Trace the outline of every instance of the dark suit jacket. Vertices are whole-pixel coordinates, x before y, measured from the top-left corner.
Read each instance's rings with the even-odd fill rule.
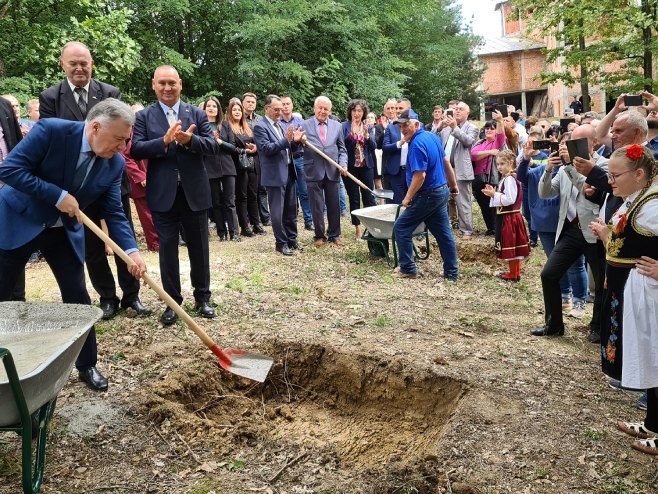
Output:
[[[348,137],[351,132],[351,121],[346,121],[342,123],[343,137],[346,149],[348,160],[347,162],[348,166],[354,166],[355,160],[355,148],[356,142]],[[366,161],[367,168],[374,168],[376,165],[376,157],[374,153],[376,146],[375,138],[372,132],[370,132],[371,128],[368,128],[367,138],[365,140],[364,152]]]
[[[343,137],[343,132],[341,124],[337,121],[330,118],[327,119],[326,140],[326,145],[321,141],[316,128],[315,117],[312,117],[304,121],[302,127],[305,132],[308,142],[318,148],[344,168],[347,164],[347,153]],[[306,181],[319,181],[323,180],[325,176],[331,181],[337,182],[340,178],[340,173],[337,168],[310,148],[307,147],[304,151],[304,172]]]
[[[174,142],[165,147],[163,138],[169,127],[166,116],[158,102],[154,103],[136,114],[136,121],[133,134],[131,153],[133,159],[148,159],[147,184],[146,196],[149,209],[156,212],[166,212],[172,209],[176,196],[179,176],[189,206],[194,212],[210,208],[212,202],[208,177],[203,162],[203,155],[213,155],[220,151],[213,135],[205,112],[197,107],[180,101],[178,118],[182,123],[182,128],[186,130],[192,124],[196,124],[191,141],[185,147]]]
[[[22,139],[22,133],[11,104],[3,98],[0,98],[0,126],[3,131],[5,141],[10,152]]]
[[[219,154],[213,155],[206,155],[203,157],[205,168],[210,179],[219,178],[225,176],[236,176],[237,174],[232,152],[220,148]],[[224,119],[218,127],[217,131],[220,139],[225,142],[235,146],[236,141],[235,136],[228,121]]]
[[[74,93],[71,90],[67,80],[66,79],[61,82],[41,92],[39,96],[40,105],[39,109],[40,115],[40,119],[51,118],[57,118],[74,121],[83,121],[85,120],[76,102]],[[120,99],[120,92],[118,88],[91,78],[89,88],[87,102],[87,112],[100,101],[110,98]],[[121,194],[124,195],[130,193],[130,183],[127,174],[124,174],[121,182]]]
[[[39,122],[12,152],[0,168],[0,178],[6,185],[0,189],[0,249],[11,250],[26,244],[61,218],[69,240],[80,261],[84,262],[84,229],[76,220],[60,212],[55,206],[63,190],[70,191],[79,156],[85,124],[57,119],[44,119]],[[93,202],[100,201],[103,217],[107,223],[110,235],[124,250],[137,248],[132,231],[123,210],[119,187],[122,173],[125,167],[124,158],[116,153],[111,159],[97,157],[82,187],[74,196],[83,210]]]
[[[400,125],[389,123],[386,129],[382,147],[383,157],[382,174],[393,175],[397,175],[400,171],[401,150],[397,147],[397,143],[401,138]]]
[[[290,175],[296,180],[297,176],[294,166],[289,166],[289,161],[288,156],[292,157],[292,154],[297,147],[296,143],[289,143],[285,136],[280,138],[278,134],[266,118],[263,118],[256,123],[253,129],[253,136],[259,158],[261,171],[260,184],[266,187],[282,187],[287,185]]]
[[[71,90],[67,80],[65,80],[41,92],[39,96],[40,105],[39,110],[41,119],[54,117],[68,120],[79,121],[84,121],[83,116],[76,102],[74,94]],[[120,99],[120,92],[118,88],[91,78],[88,94],[87,112],[97,103],[108,98],[113,98]]]

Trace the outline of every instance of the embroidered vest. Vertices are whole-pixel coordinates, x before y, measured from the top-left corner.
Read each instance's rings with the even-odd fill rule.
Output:
[[[658,237],[650,232],[642,229],[636,224],[636,218],[643,205],[652,200],[658,200],[658,192],[654,191],[645,195],[626,212],[619,221],[616,228],[609,225],[611,229],[610,238],[606,250],[606,260],[613,264],[625,265],[631,267],[636,263],[637,259],[644,255],[655,258],[658,256]]]
[[[515,201],[512,205],[506,206],[501,206],[497,208],[497,214],[506,214],[513,213],[521,211],[522,201],[523,195],[520,181],[514,176],[517,186],[517,196]],[[504,189],[505,181],[501,180],[500,190],[499,191],[504,193]]]

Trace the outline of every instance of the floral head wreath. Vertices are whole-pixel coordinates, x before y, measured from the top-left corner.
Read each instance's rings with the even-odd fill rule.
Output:
[[[644,147],[638,144],[631,144],[626,150],[626,157],[633,161],[640,159],[643,156],[644,152]]]

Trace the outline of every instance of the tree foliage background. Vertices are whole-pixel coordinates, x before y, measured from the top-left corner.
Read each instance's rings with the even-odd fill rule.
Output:
[[[12,92],[23,102],[63,78],[58,62],[60,48],[68,40],[81,40],[89,46],[95,61],[94,77],[120,87],[126,100],[152,101],[151,79],[154,68],[164,63],[176,66],[183,80],[185,98],[195,101],[208,94],[217,94],[225,104],[229,98],[251,91],[262,97],[269,93],[291,95],[298,109],[308,115],[315,95],[324,94],[333,99],[335,112],[342,119],[347,100],[362,97],[379,115],[387,97],[409,96],[422,118],[429,119],[433,105],[446,103],[450,99],[465,99],[472,104],[477,102],[475,90],[479,77],[473,53],[479,39],[461,28],[460,10],[448,0],[360,0],[331,0],[324,2],[302,0],[0,0],[0,93]]]
[[[547,62],[561,61],[561,70],[555,71],[546,70],[541,74],[543,83],[563,82],[570,86],[579,81],[584,88],[594,84],[599,85],[614,98],[625,92],[635,92],[645,89],[655,93],[656,88],[653,79],[653,55],[658,49],[658,0],[512,0],[515,6],[528,23],[529,31],[556,35],[558,43],[555,48],[547,50]]]

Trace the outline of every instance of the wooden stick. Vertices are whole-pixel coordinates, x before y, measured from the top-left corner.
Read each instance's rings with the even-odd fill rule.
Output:
[[[303,144],[311,149],[328,161],[340,170],[343,171],[344,169],[335,161],[326,154],[313,145],[309,143],[305,138],[303,141]],[[352,174],[346,170],[345,174],[362,188],[374,194],[372,190],[361,181]]]
[[[170,295],[166,293],[162,287],[150,277],[148,273],[144,273],[142,277],[146,282],[158,295],[192,330],[202,341],[211,351],[215,343],[207,334]],[[115,253],[128,265],[134,265],[135,263],[116,242],[115,242],[107,235],[87,216],[80,210],[80,216],[84,224],[106,244],[110,246]]]

